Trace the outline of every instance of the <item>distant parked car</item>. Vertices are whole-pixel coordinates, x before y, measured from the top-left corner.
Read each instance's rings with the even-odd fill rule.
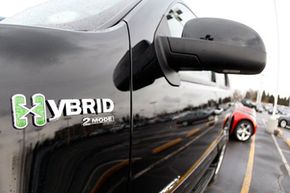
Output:
[[[281,115],[287,115],[287,111],[286,111],[285,107],[282,106],[278,106],[277,109],[277,113]]]
[[[264,102],[263,107],[265,111],[266,112],[267,112],[274,107],[271,105],[273,104],[265,103]]]
[[[256,104],[254,104],[251,100],[247,99],[242,99],[241,103],[245,106],[251,108],[256,108]]]
[[[215,112],[203,110],[195,110],[197,111],[189,112],[178,118],[178,120],[176,122],[177,125],[188,126],[186,125],[191,125],[202,122],[207,121],[208,121],[208,118]]]
[[[256,112],[262,113],[263,111],[264,113],[264,110],[261,104],[257,104],[255,108]]]
[[[285,113],[284,110],[277,108],[275,112],[276,115],[286,115],[286,111]],[[273,114],[273,108],[271,108],[268,110],[268,114],[271,115]]]
[[[236,140],[244,142],[249,140],[256,132],[256,114],[255,110],[241,105],[237,105],[233,111],[232,115],[228,115],[225,121],[225,127],[228,127],[230,136]]]
[[[290,126],[290,116],[289,115],[287,116],[280,116],[278,119],[278,126],[282,127],[283,128],[287,128],[287,126]]]

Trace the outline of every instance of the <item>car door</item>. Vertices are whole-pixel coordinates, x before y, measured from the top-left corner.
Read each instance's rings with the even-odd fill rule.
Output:
[[[0,24],[0,120],[1,124],[0,133],[0,192],[33,193],[73,193],[126,192],[129,157],[130,103],[130,94],[119,89],[116,84],[115,69],[120,61],[129,51],[129,42],[127,26],[125,22],[121,21],[115,25],[107,29],[86,32],[69,30],[60,28],[58,29],[4,24]],[[129,75],[130,63],[122,70]]]
[[[199,72],[180,72],[181,83],[180,86],[173,86],[165,76],[156,58],[154,47],[154,37],[160,35],[181,37],[183,24],[196,16],[183,4],[175,3],[170,5],[163,2],[154,2],[145,4],[133,18],[144,17],[151,8],[150,14],[142,24],[138,23],[136,19],[128,18],[132,45],[133,65],[133,119],[134,125],[132,151],[132,192],[142,192],[146,193],[163,192],[186,192],[192,190],[195,184],[197,183],[217,154],[216,150],[212,150],[211,154],[208,155],[209,149],[213,147],[214,142],[219,136],[221,128],[219,123],[223,122],[215,114],[215,110],[218,109],[218,100],[215,80],[212,72],[207,71]],[[153,7],[159,7],[158,11],[153,9]]]

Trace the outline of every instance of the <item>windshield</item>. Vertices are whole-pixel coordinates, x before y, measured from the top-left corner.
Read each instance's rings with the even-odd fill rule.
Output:
[[[11,17],[4,19],[0,23],[12,24],[21,25],[36,26],[56,28],[80,31],[93,31],[110,27],[115,24],[131,9],[141,0],[86,0],[85,3],[81,0],[50,0],[35,6],[27,9]]]

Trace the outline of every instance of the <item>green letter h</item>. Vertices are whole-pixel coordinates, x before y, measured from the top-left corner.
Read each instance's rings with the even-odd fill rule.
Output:
[[[45,96],[41,94],[34,94],[32,97],[32,108],[30,108],[30,109],[26,107],[26,97],[21,94],[17,94],[12,97],[12,101],[13,117],[14,127],[17,129],[24,129],[28,124],[28,120],[27,116],[31,113],[33,116],[33,124],[36,126],[43,126],[45,125],[47,120],[46,115],[46,109]]]

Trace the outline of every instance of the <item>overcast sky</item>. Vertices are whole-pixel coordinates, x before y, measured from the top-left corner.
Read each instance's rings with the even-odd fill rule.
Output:
[[[287,60],[288,52],[287,46],[290,45],[290,41],[289,37],[290,31],[289,22],[290,14],[289,10],[290,6],[290,1],[284,0],[276,0],[276,2],[278,13],[278,22],[280,34],[279,38],[280,40],[280,67],[278,70],[277,33],[274,0],[192,0],[185,0],[198,17],[216,17],[234,20],[245,24],[251,27],[259,33],[263,39],[267,50],[267,65],[262,75],[254,76],[236,76],[238,75],[231,76],[231,81],[232,88],[246,89],[250,88],[257,89],[265,89],[274,93],[278,89],[280,94],[286,96],[290,96],[290,65]],[[0,0],[0,16],[8,17],[28,7],[30,7],[38,3],[45,2],[46,0]]]

